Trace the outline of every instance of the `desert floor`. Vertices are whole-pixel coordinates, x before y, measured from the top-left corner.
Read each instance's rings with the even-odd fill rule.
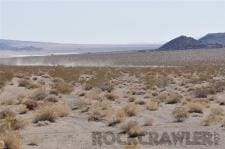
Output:
[[[186,65],[209,64],[225,64],[225,48],[222,49],[203,49],[195,50],[161,51],[150,51],[128,52],[114,52],[96,53],[76,54],[62,55],[40,56],[17,57],[7,58],[0,58],[0,64],[11,65],[44,65],[55,66],[59,65],[66,66],[102,66],[117,67],[152,66],[182,66]]]
[[[190,66],[168,67],[132,67],[128,68],[122,67],[63,67],[59,66],[55,67],[25,66],[0,66],[0,146],[10,149],[61,149],[120,148],[124,149],[147,148],[190,148],[194,149],[213,148],[224,148],[225,142],[225,66],[221,65],[194,65]],[[179,139],[182,138],[182,134],[185,133],[183,140],[175,145],[174,134],[180,134]],[[123,143],[116,141],[111,138],[123,140]],[[158,137],[150,135],[153,131]],[[147,144],[140,141],[141,137]]]

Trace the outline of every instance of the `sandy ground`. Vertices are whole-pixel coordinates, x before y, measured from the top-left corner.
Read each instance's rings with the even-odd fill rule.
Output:
[[[126,66],[124,67],[131,66],[143,66],[152,65],[150,66],[157,65],[166,65],[166,66],[170,65],[174,66],[175,65],[180,65],[201,64],[205,63],[210,64],[220,64],[225,62],[225,49],[213,49],[207,50],[203,49],[201,50],[197,50],[175,51],[167,51],[169,52],[163,51],[157,52],[153,51],[147,52],[123,52],[103,53],[71,55],[57,55],[49,56],[25,57],[0,59],[0,64],[17,65],[53,65],[76,66]]]
[[[104,144],[100,145],[93,145],[92,133],[96,131],[103,132],[109,131],[114,133],[115,135],[121,133],[120,124],[110,127],[108,126],[109,122],[107,117],[99,121],[89,121],[88,119],[90,112],[81,112],[84,110],[73,108],[78,104],[76,104],[80,99],[84,100],[85,99],[92,100],[96,95],[102,97],[105,93],[96,91],[96,89],[92,89],[87,91],[83,89],[81,85],[78,84],[73,86],[73,91],[68,94],[61,94],[61,99],[64,101],[73,109],[67,117],[60,118],[54,123],[46,122],[42,122],[43,126],[36,126],[38,125],[31,122],[34,117],[34,111],[30,111],[27,113],[22,115],[18,114],[20,118],[30,121],[29,125],[20,131],[23,138],[23,149],[63,149],[61,148],[69,149],[86,149],[95,148],[104,149],[125,148],[124,145],[120,145],[116,143],[109,145]],[[196,132],[202,132],[217,133],[220,139],[217,146],[214,144],[210,146],[206,145],[169,144],[159,145],[139,145],[138,148],[153,148],[158,149],[177,148],[181,149],[185,148],[196,149],[211,149],[213,148],[224,149],[225,143],[225,128],[221,127],[221,123],[217,123],[209,126],[201,126],[201,119],[208,114],[212,107],[219,107],[225,110],[225,106],[218,105],[217,101],[210,101],[209,107],[203,109],[203,113],[191,113],[188,119],[183,122],[175,122],[171,113],[175,107],[183,103],[172,104],[160,103],[158,110],[154,111],[146,110],[146,103],[154,98],[152,90],[144,90],[145,86],[140,78],[125,73],[114,81],[116,81],[113,92],[111,93],[119,97],[114,101],[107,101],[107,104],[111,106],[115,112],[125,106],[129,103],[128,98],[129,96],[135,97],[136,101],[144,101],[144,104],[135,103],[138,108],[138,113],[134,116],[128,117],[127,120],[134,120],[138,122],[146,132],[150,132],[154,131],[160,134],[164,132],[169,134],[173,132],[183,131],[192,133]],[[6,86],[0,91],[0,100],[11,99],[17,99],[21,96],[29,97],[29,95],[35,90],[17,86],[20,78],[14,78],[12,82],[8,82]],[[190,83],[185,86],[180,85],[181,83],[182,77],[174,78],[174,83],[169,84],[164,88],[159,88],[154,91],[162,95],[165,92],[175,92],[179,94],[184,98],[181,99],[190,98],[194,98],[192,94],[187,89],[198,86],[204,86],[208,82],[204,82],[200,84],[192,84]],[[40,81],[45,82],[44,86],[48,89],[53,80],[51,77],[33,76],[37,78],[36,82]],[[9,108],[17,113],[18,105],[0,105],[0,110]],[[144,120],[148,117],[152,117],[154,120],[154,126],[144,126]],[[213,98],[225,98],[225,93],[224,91],[214,95]],[[37,145],[27,145],[34,139],[38,141]],[[122,138],[126,140],[128,138],[126,134],[122,134]],[[130,91],[140,92],[134,95],[130,94]],[[81,92],[85,93],[85,96],[80,96]]]
[[[225,106],[218,103],[218,100],[224,100],[225,94],[224,90],[214,94],[210,95],[205,98],[196,98],[192,91],[205,86],[210,87],[210,80],[195,83],[186,81],[195,76],[197,72],[180,72],[174,75],[161,69],[160,73],[165,73],[168,79],[174,81],[163,87],[157,87],[153,89],[146,89],[146,85],[142,78],[143,73],[140,68],[140,73],[138,76],[125,71],[122,75],[113,80],[114,90],[110,93],[116,96],[115,100],[106,99],[107,91],[99,91],[99,88],[94,86],[89,90],[85,90],[83,84],[77,83],[73,84],[73,89],[71,93],[63,94],[59,94],[60,102],[65,103],[69,106],[71,110],[68,116],[59,118],[53,123],[47,121],[43,121],[37,124],[32,122],[35,116],[36,110],[27,112],[26,114],[18,114],[19,105],[15,104],[4,105],[6,104],[0,104],[0,110],[9,109],[17,113],[18,117],[30,122],[25,128],[20,130],[22,137],[22,148],[27,149],[87,149],[94,148],[98,149],[131,148],[139,148],[170,149],[177,148],[181,149],[185,148],[189,149],[224,149],[225,143],[225,128],[221,126],[222,121],[211,124],[208,126],[203,126],[202,121],[206,116],[210,114],[211,109],[216,107],[225,111]],[[124,52],[71,55],[39,57],[24,57],[5,59],[0,59],[0,64],[15,65],[48,65],[79,66],[108,66],[121,68],[119,67],[143,67],[176,66],[206,64],[225,64],[225,49],[217,49],[215,50],[198,50],[165,52]],[[121,135],[121,129],[122,125],[130,121],[137,121],[138,124],[145,133],[144,140],[149,140],[148,133],[155,132],[159,135],[158,140],[162,139],[161,142],[165,141],[167,143],[157,144],[141,144],[130,146],[122,145],[117,142],[107,145],[103,140],[102,144],[93,145],[93,132],[101,132],[103,136],[105,132],[111,132],[116,136],[120,133],[122,140],[132,139],[126,133]],[[29,89],[18,86],[18,82],[22,79],[14,76],[13,80],[8,82],[0,91],[0,101],[11,99],[29,98],[36,89]],[[203,108],[202,113],[192,112],[184,122],[176,122],[171,112],[178,106],[188,106],[189,99],[200,101],[207,101],[208,106]],[[116,113],[129,104],[133,104],[138,110],[134,116],[126,116],[126,120],[114,126],[109,126]],[[52,84],[55,78],[50,77],[46,77],[47,73],[44,75],[36,75],[26,79],[31,80],[35,83],[41,83],[44,88],[49,92]],[[212,145],[193,145],[193,141],[197,141],[198,137],[192,135],[197,132],[208,133],[212,135]],[[166,93],[177,93],[182,101],[174,104],[168,104],[158,99]],[[182,144],[175,144],[171,134],[175,132],[183,132],[190,133],[190,142],[187,135]],[[213,73],[214,77],[210,78],[213,83],[216,79],[222,82],[225,80],[224,74],[216,72],[225,69],[222,67]],[[156,100],[160,101],[157,110],[147,110],[147,102]],[[97,119],[90,120],[90,116],[97,110],[100,112],[107,112],[106,116],[99,119],[96,113]],[[153,118],[153,126],[144,126],[145,121],[148,117]],[[85,106],[84,108],[80,107],[81,100],[86,101],[90,104]],[[169,135],[169,139],[173,141],[168,145],[168,137],[162,137],[165,133]],[[82,73],[80,76],[84,78],[93,77]],[[206,74],[203,72],[200,76],[200,79]],[[30,142],[36,142],[35,145],[30,145]],[[131,97],[136,101],[129,101]],[[100,108],[106,108],[106,110],[98,110]],[[225,113],[220,113],[224,118]],[[167,94],[165,98],[170,97]],[[33,80],[34,77],[38,79]]]

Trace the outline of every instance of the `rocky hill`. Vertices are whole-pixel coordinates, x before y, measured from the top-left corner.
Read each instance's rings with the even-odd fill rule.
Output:
[[[170,41],[159,48],[159,50],[179,50],[192,49],[196,49],[205,48],[206,46],[197,40],[191,37],[181,36],[179,37],[178,37]]]
[[[198,40],[195,39],[191,37],[183,36],[178,37],[168,42],[159,48],[158,50],[180,50],[197,49],[206,49],[217,48],[221,48],[225,47],[225,34],[223,33],[217,33],[213,34],[209,34]]]
[[[224,46],[225,46],[225,33],[210,33],[212,34],[207,34],[207,35],[199,39],[199,41],[205,44],[220,44]]]

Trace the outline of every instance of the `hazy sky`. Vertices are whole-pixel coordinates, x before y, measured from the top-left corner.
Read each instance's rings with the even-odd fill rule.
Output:
[[[23,40],[45,41],[75,43],[160,43],[180,35],[186,35],[198,38],[209,32],[225,32],[225,0],[215,1],[217,0],[189,0],[157,0],[141,1],[135,0],[131,1],[127,0],[121,1],[117,0],[99,1],[94,0],[90,1],[66,0],[59,0],[55,1],[51,0],[0,0],[0,38]]]

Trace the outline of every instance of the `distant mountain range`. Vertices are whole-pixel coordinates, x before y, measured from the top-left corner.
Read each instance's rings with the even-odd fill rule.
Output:
[[[224,48],[225,46],[225,33],[210,33],[203,37],[198,40],[195,39],[191,37],[183,36],[178,37],[172,40],[161,46],[158,50],[166,50],[164,51],[171,50],[180,50],[197,49],[203,49],[220,48]]]
[[[26,46],[20,47],[19,45],[19,47],[11,45],[11,44],[6,43],[1,40],[0,41],[0,50],[6,50],[21,51],[27,51],[25,50],[34,51],[38,51],[42,49],[40,48],[39,48],[31,46]]]
[[[56,53],[88,53],[103,52],[122,51],[138,50],[142,50],[155,49],[157,48],[161,45],[153,44],[71,44],[61,43],[41,42],[26,41],[12,40],[0,39],[0,52],[4,52],[8,51],[13,52],[32,52],[53,54]]]
[[[60,43],[42,42],[25,41],[0,39],[0,56],[15,55],[40,55],[63,54],[69,54],[90,53],[103,52],[126,51],[146,51],[155,49],[161,51],[181,50],[194,49],[202,49],[221,48],[225,48],[225,33],[211,33],[197,40],[191,37],[183,36],[178,37],[170,41],[163,45],[155,44],[64,44]]]

